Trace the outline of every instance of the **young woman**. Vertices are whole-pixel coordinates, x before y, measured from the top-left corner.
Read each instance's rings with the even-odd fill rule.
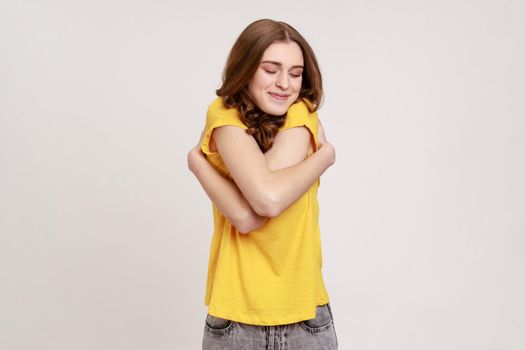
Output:
[[[322,99],[322,79],[314,52],[304,38],[289,24],[262,18],[244,29],[232,47],[224,70],[222,87],[216,91],[218,96],[208,107],[205,127],[198,144],[188,154],[188,166],[198,179],[213,204],[214,230],[210,252],[205,300],[208,310],[204,326],[203,349],[337,349],[337,340],[331,307],[321,272],[322,260],[317,193],[321,176],[335,161],[335,149],[327,141],[316,111]]]

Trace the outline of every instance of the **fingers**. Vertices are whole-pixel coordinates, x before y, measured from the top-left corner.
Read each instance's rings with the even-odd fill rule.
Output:
[[[319,120],[318,137],[320,143],[324,143],[327,142],[324,127],[322,125],[321,121]]]
[[[201,133],[199,140],[199,144],[201,143],[204,137],[206,130],[206,128],[204,127]]]
[[[206,128],[204,127],[200,135],[199,140],[197,144],[194,148],[196,148],[200,149],[204,136],[205,136]]]

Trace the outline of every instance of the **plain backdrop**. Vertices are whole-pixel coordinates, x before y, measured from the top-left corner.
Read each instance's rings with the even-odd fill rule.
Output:
[[[319,195],[324,277],[331,301],[340,349],[367,350],[521,350],[525,348],[525,4],[521,1],[304,1],[132,1],[0,0],[0,348],[8,350],[34,349],[71,350],[200,349],[205,317],[204,295],[209,251],[213,227],[211,202],[187,167],[187,151],[198,142],[208,104],[213,100],[229,50],[242,30],[252,21],[263,18],[285,21],[301,32],[315,50],[324,79],[325,100],[318,114],[337,153],[337,161],[322,177]]]

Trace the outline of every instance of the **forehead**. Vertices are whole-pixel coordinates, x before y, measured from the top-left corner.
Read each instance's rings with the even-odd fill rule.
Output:
[[[293,42],[275,42],[270,45],[265,51],[261,60],[262,61],[266,60],[279,62],[286,66],[303,65],[304,62],[302,52],[300,47],[297,43],[292,41]]]

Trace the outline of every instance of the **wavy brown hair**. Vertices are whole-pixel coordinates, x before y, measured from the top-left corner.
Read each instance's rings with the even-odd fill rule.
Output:
[[[300,33],[287,23],[266,19],[260,19],[248,25],[239,36],[235,42],[228,56],[226,65],[223,71],[222,86],[216,90],[217,96],[221,96],[226,108],[237,108],[240,113],[240,119],[247,127],[246,132],[254,137],[262,151],[265,152],[272,147],[273,141],[279,129],[284,125],[286,114],[282,116],[276,116],[265,113],[257,107],[247,92],[249,81],[256,71],[266,49],[275,41],[296,42],[301,49],[304,60],[304,66],[302,76],[302,85],[298,98],[294,103],[304,98],[312,103],[305,103],[311,113],[319,108],[323,97],[322,78],[315,54],[310,46]]]

